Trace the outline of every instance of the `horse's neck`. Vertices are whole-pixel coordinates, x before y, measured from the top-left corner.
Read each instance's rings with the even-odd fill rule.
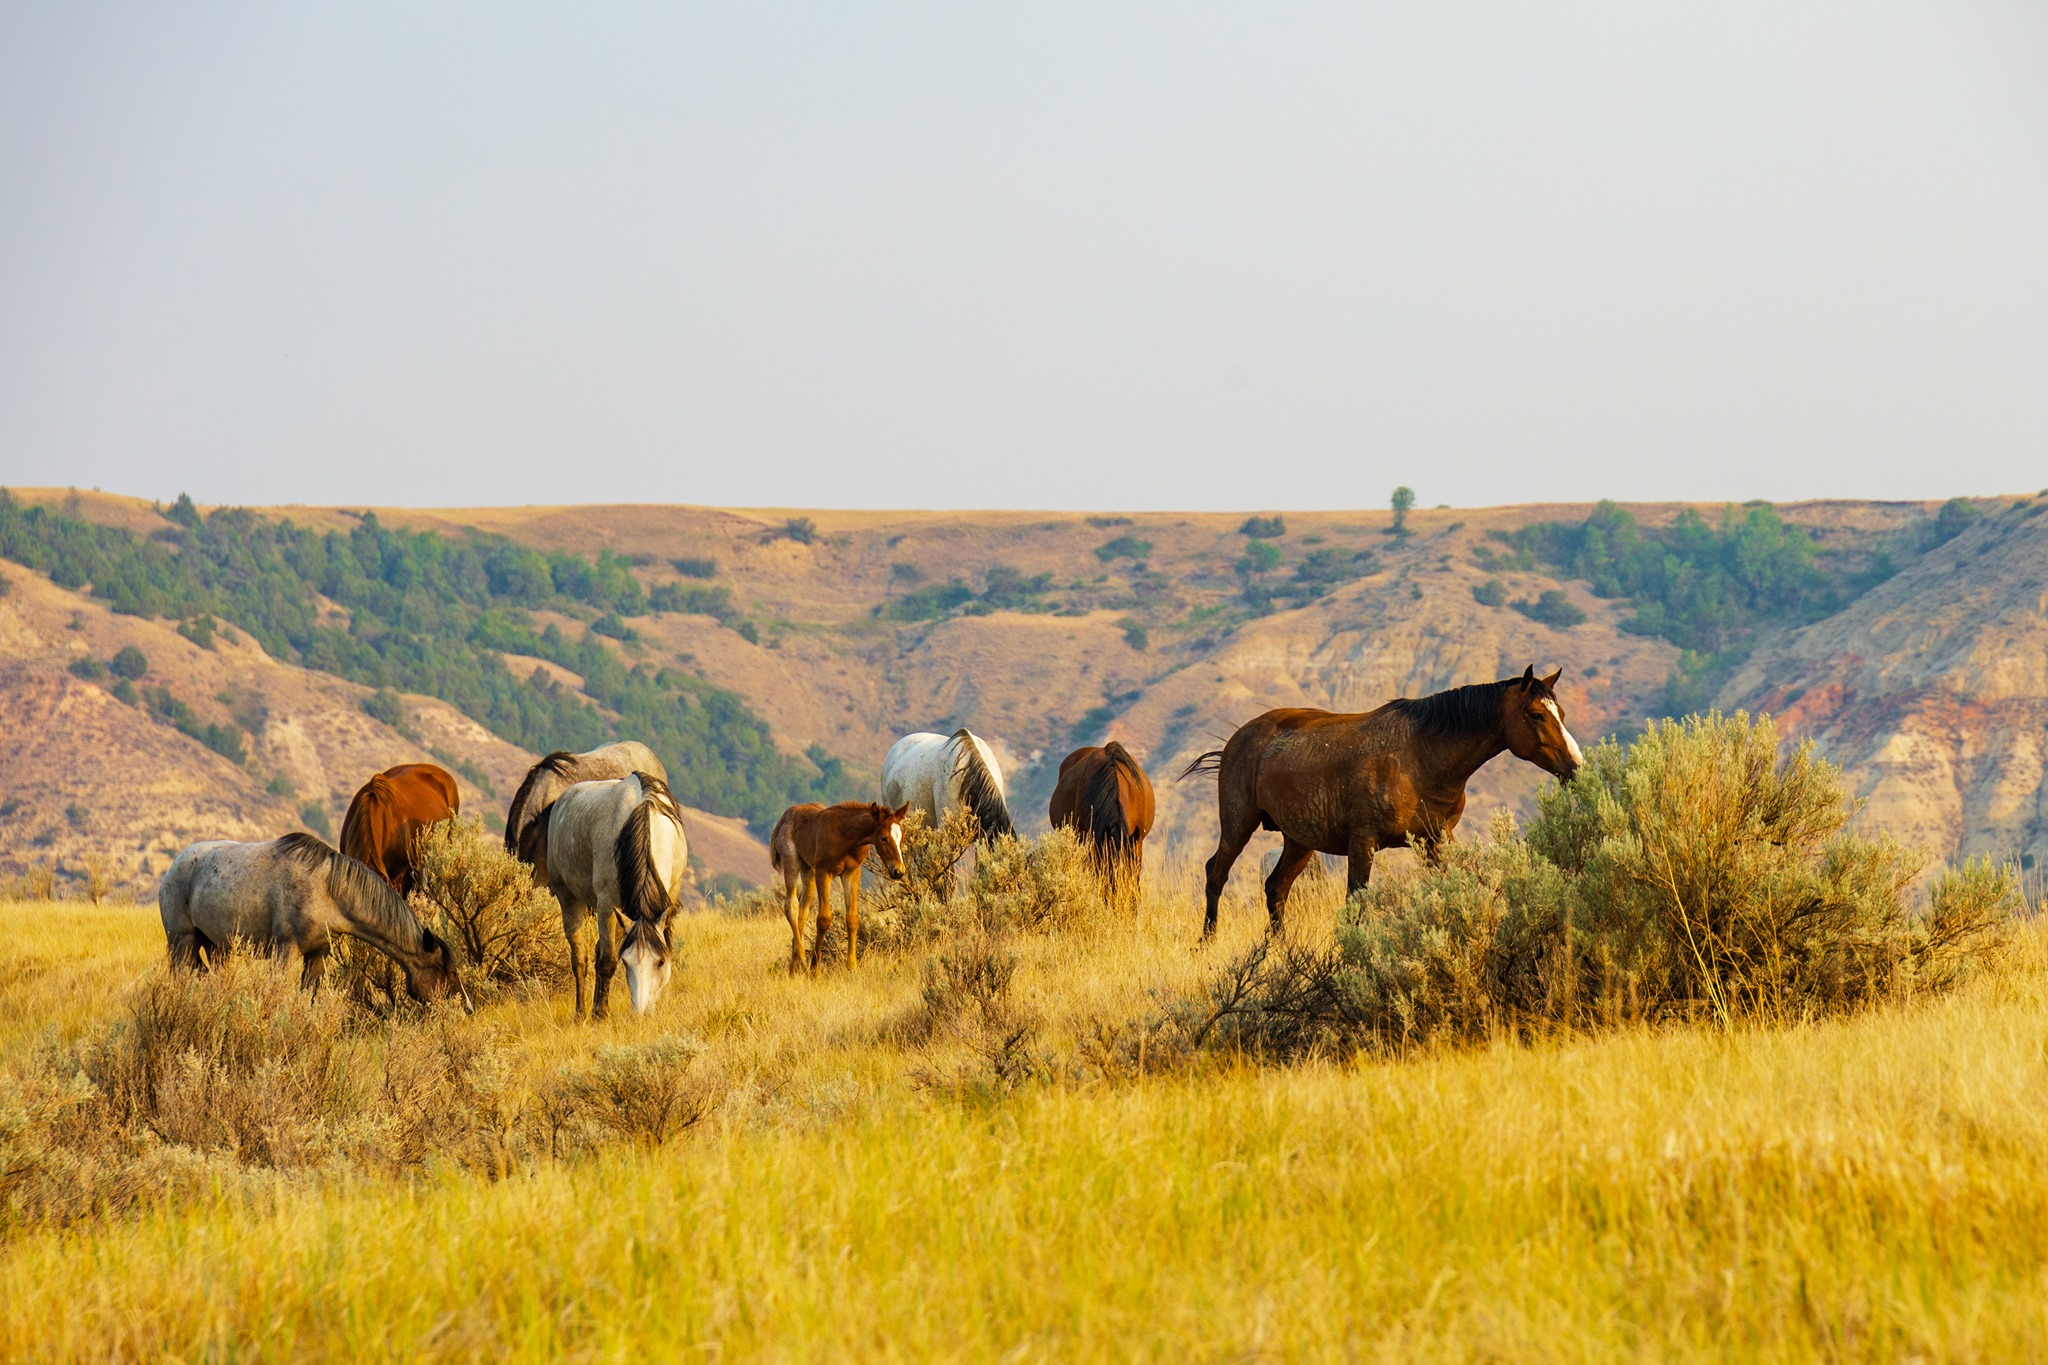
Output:
[[[1437,751],[1431,751],[1422,763],[1428,786],[1438,790],[1448,797],[1462,796],[1473,773],[1507,748],[1505,730],[1496,724],[1492,729],[1465,736]]]
[[[424,953],[417,920],[409,926],[399,922],[387,922],[387,917],[373,908],[360,908],[330,895],[340,916],[347,924],[347,933],[400,962],[410,965],[422,960]]]

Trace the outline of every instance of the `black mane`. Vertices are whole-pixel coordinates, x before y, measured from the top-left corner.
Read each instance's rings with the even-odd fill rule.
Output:
[[[525,807],[541,775],[564,775],[581,756],[567,751],[554,751],[539,760],[528,772],[514,796],[509,808],[504,837],[505,851],[517,854],[525,816]]]
[[[643,787],[644,796],[620,830],[613,847],[622,910],[630,920],[658,922],[676,907],[676,901],[662,884],[651,851],[651,822],[657,813],[669,814],[681,826],[679,811],[665,783],[645,773],[635,773]]]
[[[1382,710],[1409,718],[1418,734],[1435,739],[1456,740],[1487,734],[1499,730],[1502,694],[1518,679],[1457,687],[1416,699],[1403,698],[1388,703]]]

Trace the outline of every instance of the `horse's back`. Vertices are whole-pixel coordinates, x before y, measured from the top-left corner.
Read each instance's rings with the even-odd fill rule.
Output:
[[[550,807],[547,859],[550,877],[581,898],[617,904],[616,840],[639,805],[653,795],[636,777],[626,777],[574,783],[557,796]],[[673,872],[675,866],[687,867],[687,836],[671,802],[655,801],[661,829],[650,833],[651,852]]]
[[[305,876],[295,863],[278,855],[278,840],[250,842],[207,841],[190,846],[175,859],[159,890],[159,904],[167,935],[189,928],[222,945],[238,939],[266,945],[272,940],[275,928],[273,911],[279,890],[304,891]]]

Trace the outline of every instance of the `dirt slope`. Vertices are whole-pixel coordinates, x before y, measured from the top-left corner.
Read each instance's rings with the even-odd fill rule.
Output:
[[[445,702],[406,695],[404,733],[370,717],[362,708],[370,689],[273,659],[251,638],[229,627],[205,650],[164,624],[119,615],[16,564],[0,564],[9,589],[0,599],[0,850],[0,876],[15,876],[46,862],[68,881],[80,881],[88,856],[98,855],[128,888],[149,893],[171,855],[198,838],[265,838],[308,824],[307,806],[324,813],[327,832],[337,832],[349,799],[367,775],[399,763],[437,761],[457,771],[464,811],[498,817],[535,755],[497,738]],[[87,681],[67,670],[74,660],[106,661],[127,644],[140,648],[150,665],[138,688],[165,688],[203,723],[235,723],[245,734],[249,761],[238,766],[139,707],[114,700],[111,675]],[[693,849],[710,873],[731,872],[756,882],[767,877],[766,850],[737,821],[693,811],[687,813]]]

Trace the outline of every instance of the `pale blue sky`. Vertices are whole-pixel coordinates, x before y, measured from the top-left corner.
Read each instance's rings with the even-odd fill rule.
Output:
[[[0,15],[0,484],[72,484],[205,500],[450,504],[630,500],[792,505],[1210,508],[1378,505],[1399,481],[1433,504],[1594,498],[1925,497],[2033,489],[2048,482],[2048,11],[2032,3],[1744,4],[590,6],[5,4]]]

